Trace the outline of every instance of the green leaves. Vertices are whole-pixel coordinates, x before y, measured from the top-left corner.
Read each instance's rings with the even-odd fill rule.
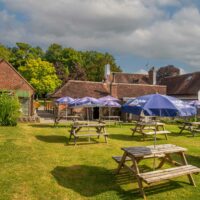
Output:
[[[0,59],[3,59],[7,61],[9,60],[11,53],[9,49],[4,46],[5,45],[0,44]]]
[[[50,93],[54,91],[59,85],[60,87],[61,82],[56,75],[54,66],[50,63],[46,61],[42,61],[39,57],[38,59],[32,59],[28,60],[26,65],[24,66],[19,67],[19,71],[30,83],[36,90],[36,91],[39,95],[44,94]]]
[[[20,111],[20,104],[17,97],[13,95],[12,95],[5,91],[0,94],[0,125],[7,126],[13,126],[17,125],[17,120],[20,114],[19,109]]]

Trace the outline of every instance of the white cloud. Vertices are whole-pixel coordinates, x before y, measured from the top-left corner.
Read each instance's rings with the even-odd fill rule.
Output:
[[[47,46],[54,42],[80,49],[103,49],[117,53],[138,55],[145,58],[162,59],[175,59],[186,63],[190,66],[199,69],[200,57],[199,58],[200,44],[200,14],[198,9],[192,2],[189,6],[187,1],[175,0],[101,0],[44,0],[40,1],[36,0],[3,0],[6,10],[0,11],[0,34],[1,42],[10,43],[19,41],[23,41],[39,45]],[[18,15],[26,15],[27,21],[20,20]],[[177,8],[169,16],[169,7]]]

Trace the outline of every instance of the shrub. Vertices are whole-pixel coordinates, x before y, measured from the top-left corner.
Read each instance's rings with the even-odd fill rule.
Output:
[[[3,126],[16,126],[17,124],[18,117],[20,116],[20,110],[19,112],[20,106],[20,104],[18,98],[14,95],[9,94],[6,92],[2,92],[0,95],[0,125]]]

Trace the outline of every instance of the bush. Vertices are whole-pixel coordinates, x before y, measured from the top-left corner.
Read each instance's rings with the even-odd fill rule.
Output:
[[[17,97],[13,95],[11,95],[5,92],[4,92],[0,94],[0,125],[3,126],[16,126],[17,124],[18,117],[20,116],[20,110],[19,112],[20,106],[20,105],[19,101]]]

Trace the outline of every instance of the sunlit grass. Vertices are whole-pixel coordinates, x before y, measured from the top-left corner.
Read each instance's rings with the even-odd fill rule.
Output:
[[[68,200],[91,199],[105,199],[109,200],[126,199],[142,199],[138,192],[138,186],[133,176],[125,171],[116,176],[113,171],[118,167],[112,159],[112,155],[122,155],[121,147],[128,146],[141,146],[153,144],[153,140],[151,139],[144,142],[141,136],[137,134],[133,137],[131,135],[130,126],[114,127],[107,128],[109,134],[108,144],[104,144],[104,138],[91,140],[91,144],[88,143],[87,139],[78,141],[78,145],[74,147],[73,142],[68,143],[69,129],[64,126],[60,126],[56,128],[50,125],[37,125],[21,124],[16,127],[0,127],[0,199],[5,200],[11,200],[15,199],[24,200]],[[196,188],[190,185],[186,176],[174,180],[149,187],[145,190],[149,200],[166,199],[188,200],[189,199],[196,200],[200,199],[200,176],[194,176],[197,186]],[[200,136],[192,137],[191,133],[185,132],[180,137],[178,127],[173,125],[168,125],[167,129],[172,131],[167,142],[162,135],[158,137],[157,144],[171,143],[188,148],[187,157],[189,163],[200,167]],[[152,167],[153,161],[141,162],[142,167]]]

